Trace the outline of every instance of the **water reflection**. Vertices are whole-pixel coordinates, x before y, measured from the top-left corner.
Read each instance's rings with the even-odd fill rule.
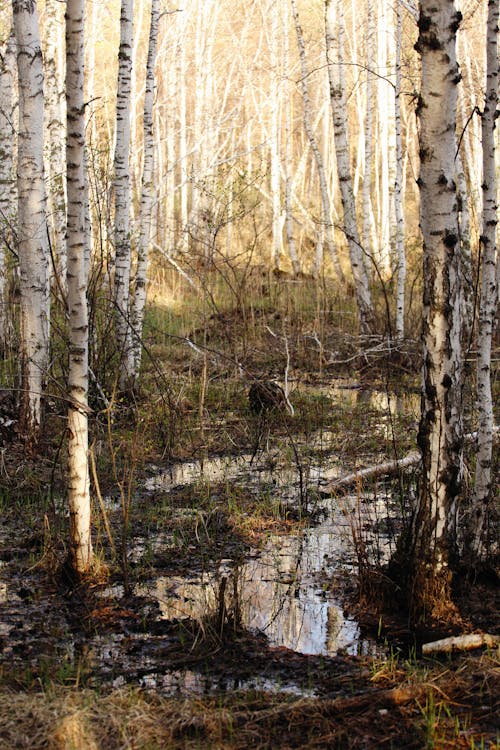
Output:
[[[223,561],[215,573],[203,573],[189,578],[175,577],[162,577],[139,589],[138,593],[155,597],[160,605],[162,616],[167,619],[182,618],[204,619],[211,614],[216,616],[222,607],[246,628],[265,633],[271,645],[285,647],[301,653],[335,655],[340,649],[354,654],[364,650],[357,623],[344,614],[331,582],[333,575],[343,563],[348,576],[352,570],[353,552],[351,524],[359,510],[357,497],[343,500],[343,508],[330,507],[330,514],[325,522],[296,536],[271,536],[263,549],[241,564],[231,561]],[[369,527],[371,522],[365,512],[365,525]],[[388,540],[381,545],[388,546]]]
[[[275,483],[278,475],[280,486],[290,486],[297,483],[297,467],[291,466],[277,455],[275,461],[268,462],[269,456],[264,455],[262,462],[252,460],[252,453],[235,456],[220,456],[173,464],[165,470],[160,470],[145,482],[146,491],[167,491],[179,485],[188,485],[199,481],[214,482],[224,480],[237,480],[241,483],[258,489],[259,485]],[[412,393],[399,394],[363,389],[339,380],[327,386],[313,386],[308,389],[315,393],[326,395],[336,403],[352,406],[364,404],[369,408],[380,413],[379,430],[382,435],[387,438],[392,436],[392,418],[400,414],[414,414],[416,419],[420,409],[419,395]],[[329,456],[327,464],[316,458],[309,459],[302,468],[305,473],[304,479],[311,485],[339,478],[345,469],[334,456]],[[309,450],[327,452],[338,440],[337,433],[324,429],[308,438],[307,446]]]

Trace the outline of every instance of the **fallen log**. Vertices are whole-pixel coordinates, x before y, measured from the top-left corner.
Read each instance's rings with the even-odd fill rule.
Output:
[[[331,481],[319,487],[318,491],[321,495],[326,496],[334,495],[339,492],[345,492],[350,488],[357,485],[365,479],[370,479],[382,476],[390,476],[401,470],[418,464],[421,460],[421,452],[416,450],[409,453],[404,457],[361,469]],[[469,443],[477,439],[477,432],[464,434],[464,441]],[[500,426],[494,426],[493,431],[494,438],[497,438],[500,433]]]
[[[419,451],[413,451],[405,457],[355,471],[340,478],[329,482],[325,485],[319,487],[320,494],[328,496],[338,492],[347,490],[365,479],[370,479],[386,475],[391,475],[402,469],[410,467],[419,463],[421,459],[421,455]]]
[[[443,653],[449,653],[459,651],[469,651],[484,647],[493,648],[500,644],[500,636],[488,634],[465,634],[467,635],[454,636],[423,644],[422,649],[423,655]]]

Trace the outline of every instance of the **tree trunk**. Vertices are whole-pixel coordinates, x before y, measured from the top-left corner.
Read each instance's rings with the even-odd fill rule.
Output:
[[[480,236],[482,261],[481,294],[478,330],[477,399],[479,415],[478,432],[478,444],[473,505],[471,517],[472,555],[477,561],[485,557],[487,552],[485,535],[492,492],[491,474],[493,434],[493,408],[491,384],[491,342],[497,304],[496,271],[495,267],[497,214],[495,169],[495,120],[498,114],[498,36],[499,0],[489,0],[488,7],[486,50],[487,70],[485,103],[482,115],[483,175],[482,183],[483,201],[482,231]]]
[[[61,76],[62,74],[58,58],[63,48],[64,8],[60,0],[46,0],[45,38],[46,38],[44,61],[45,73],[45,107],[46,130],[48,137],[46,147],[46,167],[52,251],[56,266],[54,272],[57,276],[54,288],[66,294],[66,269],[67,261],[66,238],[66,198],[65,175],[66,164],[64,126],[65,117]]]
[[[90,530],[91,513],[89,485],[88,454],[88,317],[86,293],[87,289],[87,270],[85,247],[86,224],[84,199],[86,188],[84,175],[85,127],[83,84],[84,80],[84,0],[68,0],[66,8],[66,88],[67,110],[67,188],[68,200],[67,233],[68,261],[67,270],[69,326],[68,417],[68,489],[70,524],[70,560],[74,571],[81,575],[88,570],[92,562],[92,546]]]
[[[36,443],[41,425],[41,399],[47,374],[49,358],[49,258],[46,217],[46,197],[44,181],[43,148],[44,97],[43,92],[43,68],[40,42],[37,6],[35,0],[23,1],[13,0],[14,25],[17,48],[17,57],[19,92],[18,194],[18,239],[20,270],[21,312],[22,430],[28,439]]]
[[[304,110],[304,125],[311,149],[314,155],[319,178],[322,210],[321,217],[322,230],[319,234],[320,239],[324,233],[338,279],[343,282],[344,278],[334,241],[330,204],[323,160],[312,125],[312,111],[308,83],[308,73],[303,35],[301,29],[296,0],[291,0],[291,4],[296,30],[301,68],[301,87]],[[318,267],[320,260],[317,254],[315,273],[319,275],[321,269]]]
[[[366,35],[366,108],[364,128],[364,148],[365,154],[362,193],[362,229],[363,247],[366,258],[373,259],[373,245],[372,241],[373,231],[373,213],[371,196],[372,184],[373,141],[374,137],[373,118],[374,77],[375,59],[374,43],[375,39],[375,31],[374,0],[367,0]]]
[[[402,70],[401,60],[402,44],[402,8],[398,1],[395,9],[396,17],[396,45],[395,68],[395,132],[396,154],[396,173],[394,191],[394,208],[396,223],[396,235],[395,240],[397,264],[397,292],[395,326],[396,338],[404,337],[405,290],[406,278],[405,227],[403,204],[403,156],[401,118]]]
[[[137,379],[140,369],[142,350],[142,336],[144,312],[146,297],[147,270],[152,211],[154,195],[153,175],[154,161],[153,117],[154,86],[155,82],[154,75],[159,16],[159,0],[152,0],[145,91],[143,126],[144,150],[142,184],[140,211],[140,231],[138,244],[132,319],[134,332],[133,348],[134,352],[134,379]]]
[[[116,138],[114,160],[115,226],[115,278],[114,289],[116,310],[115,310],[117,342],[121,359],[118,382],[120,390],[126,390],[130,387],[133,374],[132,338],[130,323],[130,297],[131,251],[130,216],[131,189],[129,159],[130,133],[130,104],[131,90],[133,19],[133,0],[121,0],[119,62],[116,113]]]
[[[287,244],[294,275],[299,276],[301,269],[297,253],[293,223],[293,210],[292,167],[293,152],[292,133],[292,115],[288,77],[285,82],[283,106],[284,110],[285,148],[284,168],[285,174],[285,221]],[[289,22],[288,3],[284,2],[282,6],[283,48],[283,68],[285,76],[289,75],[290,56],[289,51]]]
[[[13,248],[14,235],[13,224],[15,213],[14,203],[15,197],[15,184],[13,166],[15,135],[13,120],[14,116],[14,93],[13,84],[15,60],[14,38],[11,32],[5,46],[2,50],[0,56],[0,357],[8,343],[9,316],[7,301],[7,280],[6,251]]]
[[[449,565],[456,548],[457,504],[462,482],[462,449],[463,439],[461,417],[462,373],[459,279],[459,235],[454,171],[457,86],[460,77],[456,57],[456,34],[460,17],[452,0],[421,0],[417,49],[421,55],[421,91],[419,104],[421,165],[419,181],[421,197],[420,219],[424,249],[423,343],[423,381],[422,412],[418,438],[423,460],[423,476],[412,528],[409,595],[413,620],[447,616],[450,605],[450,576]]]
[[[358,307],[361,333],[372,333],[375,327],[371,297],[357,225],[355,205],[353,192],[347,124],[347,107],[343,69],[343,46],[344,28],[341,4],[329,0],[325,0],[325,30],[327,63],[330,88],[330,100],[333,119],[335,147],[337,160],[337,166],[344,216],[344,231],[347,239]]]
[[[269,45],[270,49],[271,83],[270,100],[271,114],[270,133],[271,155],[271,187],[272,209],[272,265],[275,270],[280,270],[282,250],[281,191],[281,139],[280,116],[282,85],[282,81],[280,45],[280,3],[276,0],[272,0],[268,12],[271,18],[271,36]]]

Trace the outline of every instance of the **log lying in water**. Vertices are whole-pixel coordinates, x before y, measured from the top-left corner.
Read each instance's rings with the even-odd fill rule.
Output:
[[[421,452],[416,450],[409,453],[404,457],[361,469],[329,482],[318,489],[322,495],[327,496],[333,495],[339,492],[344,492],[366,479],[370,479],[382,476],[390,476],[401,470],[418,464],[421,459]],[[477,431],[464,435],[465,442],[471,442],[477,439]],[[500,433],[500,426],[494,426],[493,432],[495,439]]]
[[[339,491],[345,491],[350,487],[365,479],[370,479],[385,475],[391,475],[402,469],[417,465],[421,459],[421,455],[419,451],[413,451],[403,458],[386,462],[362,469],[334,480],[319,488],[319,492],[323,495],[329,495],[334,494]]]
[[[493,648],[500,644],[500,636],[488,634],[469,634],[465,635],[451,637],[423,644],[422,649],[423,655],[442,653],[448,653],[458,651],[468,651],[484,647]]]

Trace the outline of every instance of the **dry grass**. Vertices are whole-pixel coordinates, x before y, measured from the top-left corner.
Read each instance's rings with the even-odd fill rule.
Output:
[[[0,749],[9,750],[144,750],[188,748],[216,748],[220,750],[243,750],[247,748],[406,748],[474,749],[499,747],[498,725],[500,661],[497,653],[460,657],[444,662],[420,662],[372,672],[353,695],[330,698],[293,698],[261,693],[244,693],[208,698],[163,698],[154,693],[130,689],[120,689],[107,694],[86,690],[57,689],[36,693],[0,693]]]

